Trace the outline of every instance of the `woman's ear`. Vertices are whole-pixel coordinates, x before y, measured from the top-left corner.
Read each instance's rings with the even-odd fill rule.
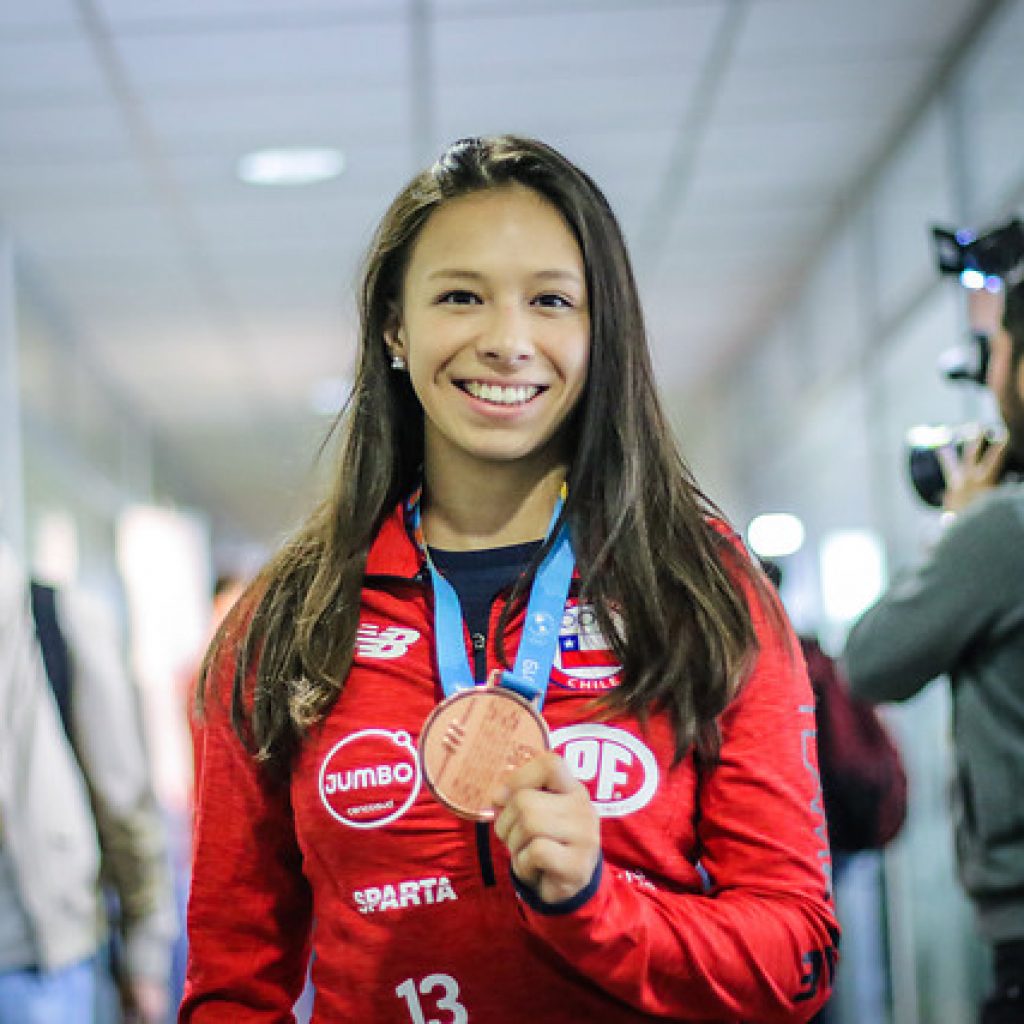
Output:
[[[397,359],[404,361],[406,357],[405,332],[402,324],[400,311],[392,306],[385,324],[383,334],[385,346],[389,356],[393,362]]]
[[[399,317],[396,312],[388,321],[383,333],[385,346],[392,370],[403,371],[407,369],[406,345],[404,328]]]

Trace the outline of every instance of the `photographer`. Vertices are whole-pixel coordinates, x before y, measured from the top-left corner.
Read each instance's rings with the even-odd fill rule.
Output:
[[[957,862],[961,881],[976,910],[979,931],[994,950],[995,988],[979,1013],[980,1024],[1008,1024],[1024,1020],[1024,804],[1021,799],[1024,776],[1024,485],[1006,470],[1024,456],[1024,241],[1017,221],[1018,252],[996,271],[1002,287],[972,294],[972,320],[988,334],[988,361],[984,381],[994,396],[1007,429],[1006,441],[968,444],[960,455],[952,448],[940,453],[945,486],[942,501],[951,523],[921,565],[899,579],[852,628],[843,658],[854,693],[873,702],[909,699],[940,674],[948,675],[952,689],[956,775],[954,806]]]

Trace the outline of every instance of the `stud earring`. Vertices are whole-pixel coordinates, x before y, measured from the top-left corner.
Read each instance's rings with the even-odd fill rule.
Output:
[[[391,363],[390,361],[391,368],[397,371],[404,371],[406,368],[406,362],[403,356],[394,352],[391,356]]]

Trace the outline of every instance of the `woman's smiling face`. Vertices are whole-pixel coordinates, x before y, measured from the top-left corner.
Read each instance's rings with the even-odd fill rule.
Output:
[[[565,461],[560,432],[578,401],[585,385],[590,344],[590,322],[583,257],[572,232],[556,208],[533,190],[516,185],[467,194],[442,206],[430,216],[415,243],[404,278],[398,322],[388,338],[389,350],[405,357],[413,388],[424,410],[425,459],[461,459],[482,468],[529,458],[543,467]]]

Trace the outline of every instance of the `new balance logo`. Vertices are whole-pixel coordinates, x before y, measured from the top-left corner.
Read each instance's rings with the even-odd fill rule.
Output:
[[[376,659],[395,659],[404,656],[421,635],[417,630],[399,627],[382,627],[376,624],[367,623],[359,626],[357,633],[356,646],[357,657]]]

